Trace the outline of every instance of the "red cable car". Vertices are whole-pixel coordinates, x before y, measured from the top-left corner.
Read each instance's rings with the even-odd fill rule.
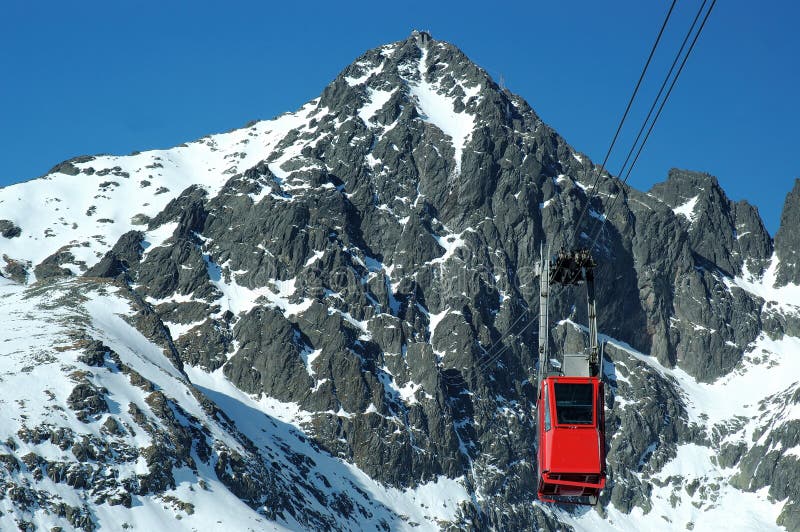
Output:
[[[543,258],[540,291],[539,365],[537,410],[538,472],[538,498],[544,502],[595,505],[606,482],[605,447],[604,389],[600,372],[601,355],[598,349],[593,274],[594,262],[587,249],[574,252],[560,252],[551,270],[548,259]],[[584,353],[563,354],[561,361],[548,359],[548,309],[549,287],[551,283],[566,285],[586,284],[589,322],[589,346]]]
[[[605,486],[605,455],[603,399],[603,383],[597,377],[560,377],[556,376],[544,379],[540,388],[538,402],[538,421],[539,439],[538,460],[540,476],[538,487],[538,496],[541,501],[550,502],[596,504],[600,492]]]

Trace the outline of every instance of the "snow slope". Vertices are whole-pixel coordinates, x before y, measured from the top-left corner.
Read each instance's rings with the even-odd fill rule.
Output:
[[[31,453],[51,462],[78,465],[82,461],[50,441],[27,442],[21,434],[39,427],[64,429],[79,439],[84,436],[101,440],[109,437],[104,428],[110,418],[125,427],[142,427],[128,405],[135,404],[153,423],[162,424],[150,407],[152,398],[109,361],[100,368],[81,362],[80,330],[117,353],[120,361],[181,407],[179,419],[198,419],[216,445],[247,455],[247,441],[255,444],[261,460],[278,464],[276,471],[288,477],[296,474],[298,456],[311,467],[302,473],[305,479],[315,479],[316,498],[307,493],[295,503],[304,512],[327,514],[340,528],[352,530],[388,526],[397,530],[435,530],[443,523],[453,519],[460,503],[469,497],[461,481],[444,478],[406,490],[383,487],[354,466],[319,450],[302,428],[313,416],[292,404],[282,403],[267,397],[252,397],[237,389],[219,371],[212,374],[190,367],[185,374],[164,356],[163,348],[150,341],[131,324],[136,308],[119,286],[70,279],[44,289],[15,284],[2,279],[0,298],[8,320],[0,330],[0,386],[15,393],[0,400],[0,454],[22,457]],[[12,529],[21,520],[43,527],[60,526],[71,530],[73,525],[53,510],[60,502],[81,509],[104,529],[115,529],[123,522],[135,530],[299,530],[314,527],[284,512],[276,521],[265,516],[263,511],[246,506],[219,478],[213,466],[193,453],[197,469],[174,468],[175,487],[156,494],[134,495],[131,507],[92,500],[87,491],[36,474],[36,467],[22,465],[10,475],[12,484],[34,486],[41,500],[22,512],[19,502],[8,498],[0,499],[0,529]],[[147,430],[134,430],[114,440],[130,458],[96,462],[99,470],[120,480],[148,473],[142,455],[154,442]],[[70,392],[84,376],[91,385],[106,391],[103,398],[110,407],[82,422],[70,408]],[[344,493],[368,512],[347,517],[337,514],[329,505]],[[197,397],[209,398],[231,419],[234,429],[210,416]],[[125,490],[120,485],[108,489],[115,494]],[[288,445],[289,455],[279,450]]]
[[[70,451],[46,440],[39,443],[25,441],[20,432],[35,425],[69,431],[80,437],[108,438],[102,423],[111,418],[130,427],[139,426],[125,405],[136,404],[143,412],[149,412],[146,393],[129,382],[119,371],[89,367],[79,361],[80,350],[73,334],[77,324],[82,324],[116,351],[124,363],[152,382],[167,395],[179,399],[183,409],[211,427],[215,436],[234,448],[242,448],[238,441],[209,418],[195,398],[186,391],[187,382],[162,354],[160,350],[120,317],[131,313],[123,299],[116,297],[114,288],[97,287],[78,304],[66,283],[45,292],[4,282],[0,289],[5,322],[0,331],[0,385],[14,394],[4,394],[0,419],[0,452],[23,457],[32,453],[56,463],[64,462],[75,467],[80,462]],[[216,477],[211,468],[206,467],[193,474],[183,471],[176,487],[159,494],[137,498],[129,509],[120,504],[94,503],[87,511],[103,529],[116,529],[125,522],[135,530],[185,530],[279,530],[284,528],[268,521],[231,493]],[[0,530],[14,530],[21,519],[46,529],[57,525],[71,530],[73,524],[52,510],[51,504],[64,503],[80,509],[93,499],[86,492],[65,483],[38,477],[34,467],[22,466],[5,480],[20,485],[29,485],[42,492],[42,500],[22,512],[19,502],[6,497],[0,500]],[[68,405],[78,375],[88,370],[92,384],[108,389],[109,411],[86,423],[77,418]],[[104,472],[121,480],[147,471],[141,459],[131,456],[129,460],[119,459],[103,464],[93,461]],[[119,450],[142,449],[153,443],[145,430],[117,440]],[[163,499],[170,496],[194,505],[191,513],[177,509]],[[207,488],[198,487],[201,480]]]
[[[429,52],[427,47],[423,47],[421,57],[419,61],[419,82],[410,84],[410,92],[417,100],[424,119],[428,120],[452,139],[452,144],[455,151],[455,173],[460,175],[462,153],[475,127],[475,117],[466,111],[456,112],[454,108],[454,99],[447,96],[440,87],[426,79],[425,72],[428,67],[428,56]]]
[[[103,155],[70,163],[74,176],[55,170],[40,178],[0,189],[0,218],[13,222],[22,229],[20,237],[0,240],[0,255],[35,265],[59,250],[69,250],[75,257],[75,265],[68,266],[76,275],[95,264],[116,242],[122,234],[133,229],[146,230],[147,219],[154,216],[190,185],[200,186],[213,196],[230,177],[254,166],[268,156],[289,131],[307,124],[311,116],[320,111],[314,99],[296,112],[229,132],[208,136],[191,143],[164,150],[154,150],[123,156]],[[147,238],[163,240],[162,229]],[[281,160],[270,167],[279,174]]]

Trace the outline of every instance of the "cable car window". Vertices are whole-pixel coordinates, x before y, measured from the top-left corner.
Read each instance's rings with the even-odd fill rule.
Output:
[[[549,431],[551,428],[551,417],[550,412],[549,393],[549,387],[545,386],[544,393],[544,425],[545,431]]]
[[[555,383],[555,392],[557,420],[559,424],[578,424],[593,425],[593,388],[591,384],[579,384]]]

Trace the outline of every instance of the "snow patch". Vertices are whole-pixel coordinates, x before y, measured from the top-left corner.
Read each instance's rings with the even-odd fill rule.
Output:
[[[745,263],[742,274],[734,278],[724,277],[723,281],[729,289],[736,287],[746,291],[769,302],[777,302],[777,310],[787,313],[797,313],[800,309],[800,285],[790,284],[779,287],[775,287],[777,280],[777,272],[780,262],[776,254],[772,255],[769,265],[761,277],[751,273]]]
[[[370,121],[376,113],[382,109],[384,105],[388,102],[392,95],[393,91],[376,90],[371,88],[367,89],[368,98],[364,105],[359,109],[358,114],[365,124],[369,126]]]
[[[430,261],[429,264],[442,264],[448,261],[454,254],[457,249],[467,244],[463,237],[463,232],[459,234],[452,234],[445,236],[440,236],[435,234],[431,234],[438,244],[445,251],[443,255]]]
[[[208,254],[202,254],[206,265],[210,282],[223,294],[217,302],[221,308],[221,313],[228,309],[235,315],[248,312],[258,304],[263,304],[280,309],[286,316],[297,315],[307,310],[312,305],[313,300],[308,298],[303,299],[296,303],[290,301],[296,290],[295,285],[296,279],[282,280],[272,280],[272,287],[260,287],[251,289],[238,284],[234,274],[230,274],[230,282],[224,280],[220,266],[213,262]]]
[[[673,211],[676,215],[680,215],[684,217],[690,221],[688,222],[694,222],[696,217],[694,210],[696,206],[699,196],[695,196],[687,201],[681,205],[673,209]]]
[[[359,76],[352,77],[351,75],[344,78],[347,83],[351,86],[356,86],[366,82],[369,78],[383,70],[385,63],[383,62],[378,66],[371,65],[367,62],[363,61],[355,64],[360,68],[364,69],[364,73]]]
[[[606,220],[606,215],[602,214],[591,208],[589,210],[589,214],[591,217],[603,222]]]
[[[311,349],[307,347],[302,350],[300,354],[306,367],[308,374],[312,377],[316,376],[312,366],[314,361],[319,357],[322,352],[322,349],[311,350]]]
[[[775,341],[763,333],[753,344],[740,365],[730,373],[711,383],[700,383],[681,368],[666,368],[654,358],[637,351],[624,342],[603,336],[604,340],[647,364],[663,375],[673,378],[683,392],[689,420],[709,427],[738,416],[749,418],[761,417],[766,414],[759,409],[760,402],[797,384],[797,377],[800,373],[800,338],[787,336]],[[760,386],[753,386],[752,382],[758,382]]]
[[[425,80],[424,67],[427,63],[428,52],[427,48],[423,48],[419,66],[419,82],[409,84],[410,93],[418,101],[418,108],[424,119],[439,128],[442,132],[451,137],[455,153],[455,173],[460,175],[462,154],[475,126],[475,117],[467,112],[454,112],[454,99],[441,93],[445,90]]]

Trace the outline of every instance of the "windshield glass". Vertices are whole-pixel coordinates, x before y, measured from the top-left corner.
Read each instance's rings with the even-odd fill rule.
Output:
[[[577,384],[555,383],[554,387],[556,403],[557,420],[559,424],[585,424],[589,425],[593,424],[593,415],[592,384]]]

